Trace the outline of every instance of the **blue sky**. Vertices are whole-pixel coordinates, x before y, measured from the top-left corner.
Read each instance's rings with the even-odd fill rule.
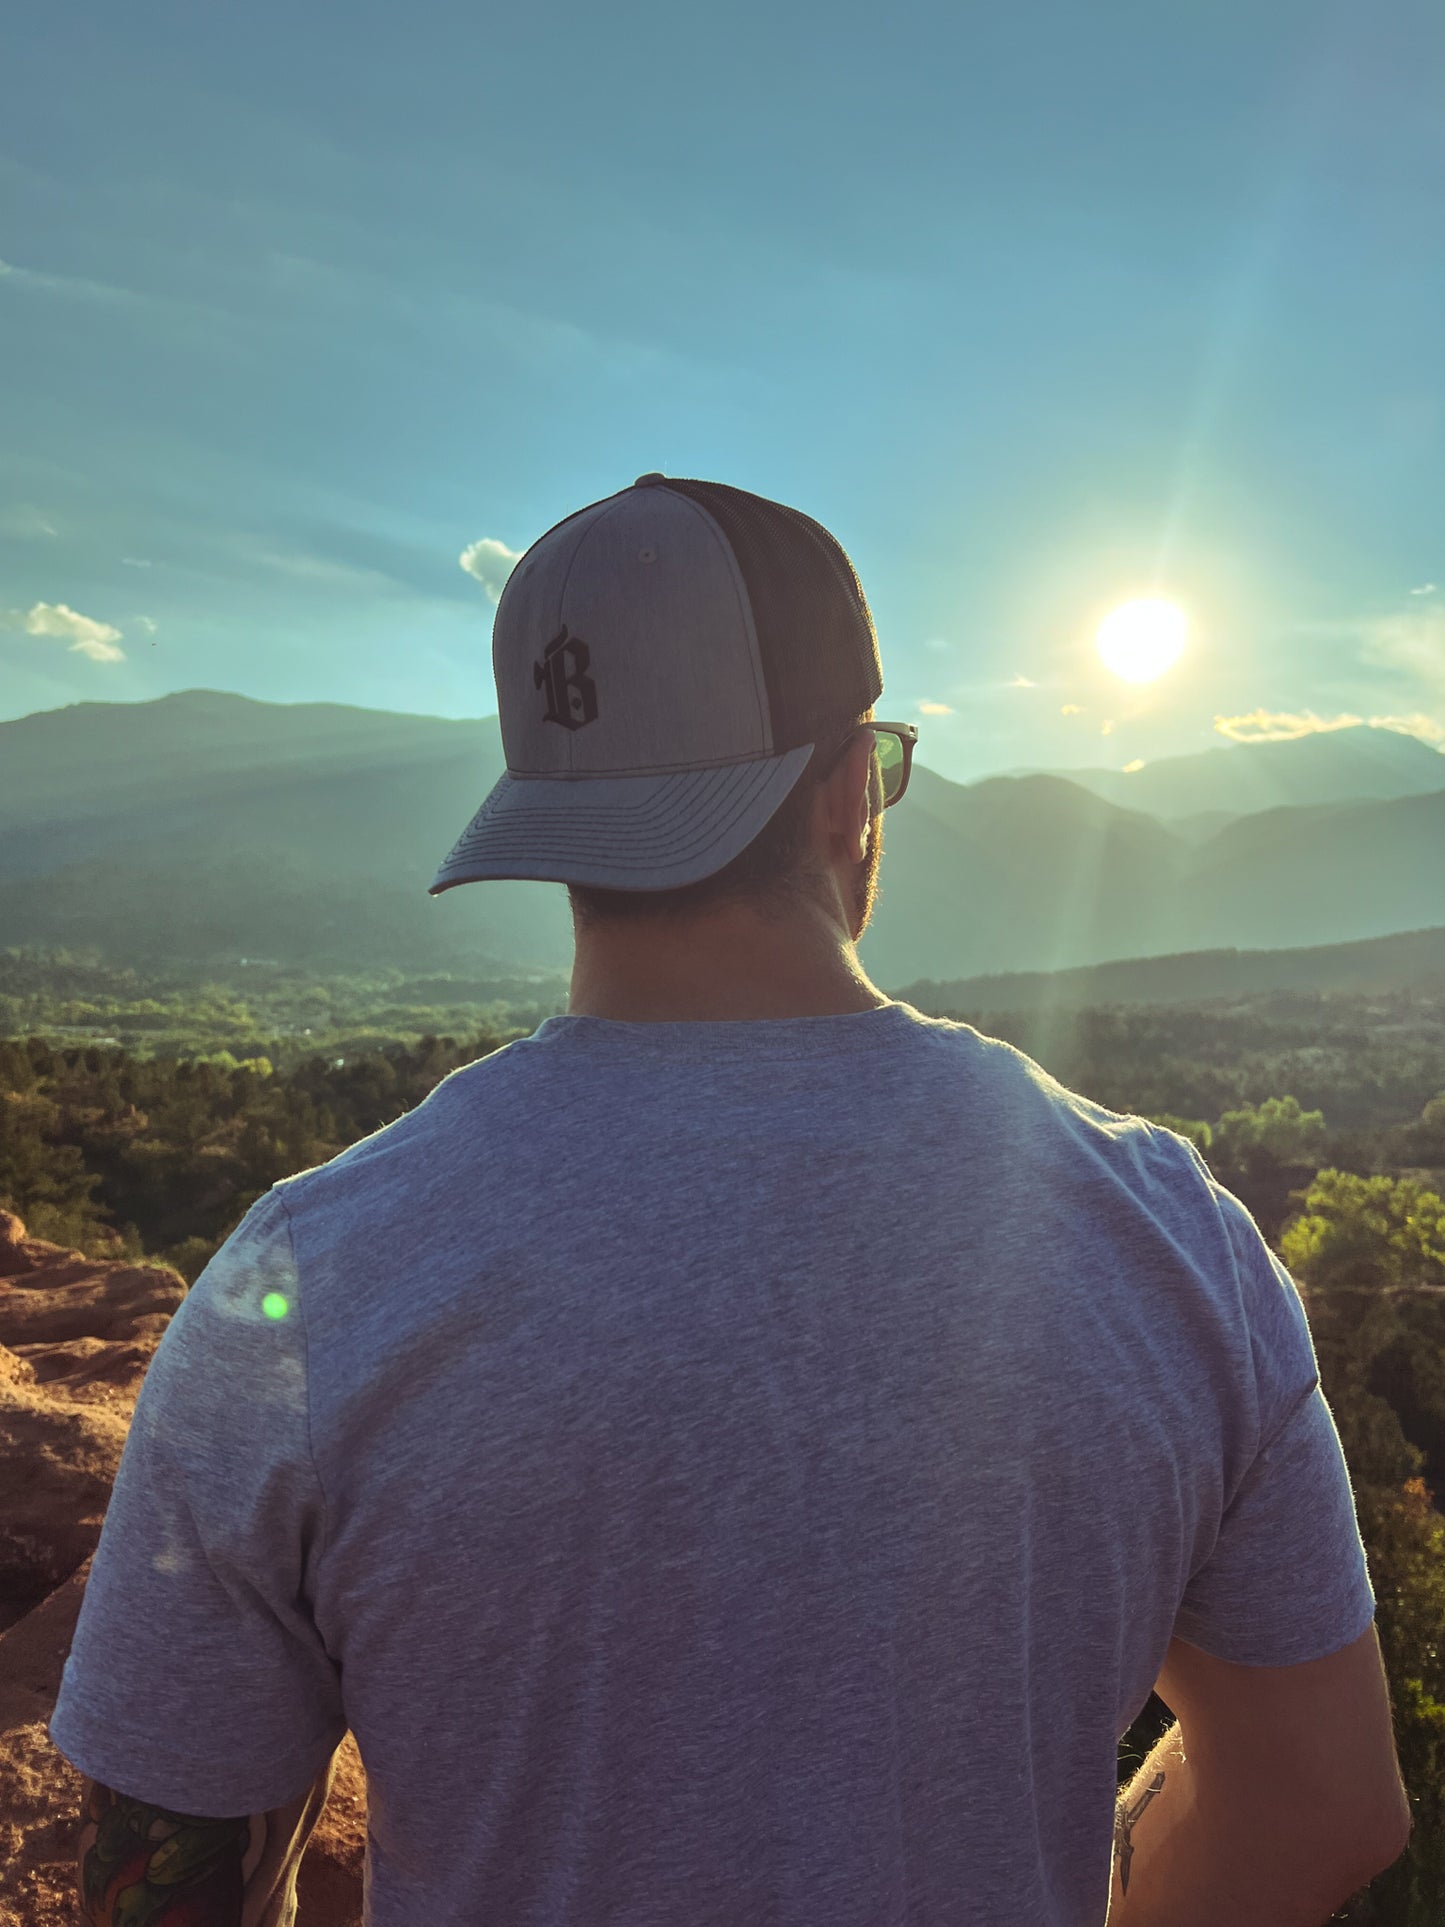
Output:
[[[725,480],[795,504],[828,523],[854,557],[880,628],[887,715],[919,720],[921,759],[959,779],[1026,764],[1122,766],[1248,734],[1381,716],[1445,741],[1445,15],[1437,1],[967,6],[531,4],[506,10],[446,4],[51,4],[6,23],[7,106],[0,132],[0,718],[90,698],[135,701],[193,686],[457,716],[491,713],[490,598],[458,558],[482,540],[517,552],[563,515],[653,469]],[[1156,684],[1124,686],[1097,662],[1092,631],[1111,606],[1140,593],[1175,597],[1192,622],[1185,660]]]

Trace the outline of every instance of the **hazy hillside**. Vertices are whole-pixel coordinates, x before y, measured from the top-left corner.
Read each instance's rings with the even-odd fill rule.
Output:
[[[878,913],[860,949],[875,979],[888,985],[967,956],[973,969],[1004,969],[1024,963],[1047,969],[1085,960],[1151,952],[1170,944],[1178,878],[1188,855],[1184,844],[1149,817],[1124,811],[1056,777],[996,778],[966,787],[952,783],[925,768],[915,767],[907,797],[886,815]]]
[[[1180,907],[1177,948],[1193,948],[1222,943],[1252,948],[1275,948],[1308,943],[1356,941],[1388,932],[1445,924],[1445,792],[1388,801],[1272,811],[1233,822],[1197,850]]]
[[[1287,741],[1223,745],[1194,755],[1160,760],[1128,776],[1118,770],[1085,769],[1056,772],[1071,782],[1122,807],[1148,812],[1167,821],[1215,812],[1238,816],[1275,808],[1372,799],[1387,800],[1445,789],[1445,755],[1414,736],[1363,725],[1316,733]]]
[[[273,705],[197,690],[138,705],[81,704],[0,725],[0,932],[5,943],[95,948],[119,962],[262,957],[318,970],[380,966],[412,970],[565,969],[571,958],[570,918],[561,886],[511,881],[425,895],[435,869],[503,767],[496,718],[459,722],[325,705]],[[1445,924],[1445,793],[1236,815],[1256,755],[1287,771],[1282,751],[1312,767],[1323,737],[1216,752],[1238,775],[1230,812],[1174,828],[1053,774],[994,779],[963,787],[919,766],[904,804],[887,814],[879,910],[861,948],[869,971],[885,986],[1014,970],[1044,970],[1194,949],[1331,943]],[[1367,732],[1420,753],[1445,778],[1445,759],[1391,732]]]
[[[860,947],[866,965],[881,985],[1011,970],[1045,970],[1226,946],[1261,949],[1341,943],[1445,924],[1445,790],[1388,802],[1277,810],[1235,819],[1199,843],[1146,816],[1121,810],[1054,777],[999,778],[964,788],[919,771],[902,805],[887,815],[879,915]]]
[[[246,955],[336,965],[393,962],[406,966],[560,964],[570,952],[570,921],[564,895],[549,885],[509,881],[432,900],[425,893],[435,869],[503,767],[497,719],[459,722],[323,705],[276,705],[197,690],[137,705],[86,703],[0,725],[0,922],[7,942],[94,946],[122,961]]]
[[[1445,927],[1348,944],[1294,949],[1247,951],[1224,949],[1119,961],[1049,973],[1009,973],[943,982],[924,980],[896,990],[901,998],[927,1010],[1027,1011],[1049,1007],[1077,1008],[1107,1005],[1191,1005],[1285,992],[1359,996],[1391,996],[1404,992],[1445,1001]]]
[[[480,730],[499,769],[502,755],[495,717],[479,723],[370,710],[339,704],[268,704],[221,692],[193,690],[138,704],[83,702],[0,724],[0,837],[13,812],[57,821],[111,808],[119,798],[128,804],[188,798],[197,782],[212,785],[229,776],[251,785],[277,770],[381,770],[399,763],[474,754]]]

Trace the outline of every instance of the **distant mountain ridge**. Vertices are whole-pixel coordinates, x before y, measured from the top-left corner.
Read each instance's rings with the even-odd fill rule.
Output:
[[[497,719],[454,721],[330,704],[273,705],[223,692],[195,690],[140,704],[80,704],[0,724],[0,928],[10,941],[96,946],[120,962],[257,954],[336,967],[352,960],[431,969],[463,964],[503,971],[518,963],[561,966],[571,952],[566,896],[545,883],[503,882],[433,900],[424,893],[440,862],[504,767]]]
[[[1260,951],[1224,949],[1110,962],[1052,973],[1009,973],[948,982],[919,981],[895,994],[925,1010],[1021,1011],[1119,1004],[1193,1004],[1283,993],[1387,996],[1405,992],[1445,999],[1445,927],[1339,945]]]
[[[1279,741],[1220,745],[1198,753],[1150,762],[1131,774],[1109,769],[1051,771],[1123,808],[1142,810],[1169,822],[1215,812],[1244,816],[1268,809],[1365,799],[1390,800],[1445,789],[1445,754],[1415,736],[1382,727],[1359,724]]]
[[[193,689],[138,704],[84,702],[0,724],[0,836],[11,810],[42,807],[56,819],[111,805],[117,797],[166,796],[199,777],[218,780],[228,775],[254,780],[270,770],[291,770],[302,760],[312,771],[337,766],[382,768],[418,755],[474,754],[478,723],[379,711],[338,704],[269,704],[223,692]],[[501,766],[500,735],[496,734],[497,763]]]
[[[458,722],[329,704],[275,705],[213,691],[186,691],[144,704],[80,704],[0,724],[0,944],[93,946],[117,962],[262,956],[322,969],[384,963],[411,970],[566,969],[571,959],[571,917],[560,885],[494,882],[427,897],[426,884],[504,767],[497,718]],[[1342,943],[1445,924],[1445,760],[1422,744],[1383,754],[1397,784],[1439,774],[1438,787],[1367,802],[1333,800],[1238,814],[1252,757],[1270,751],[1303,757],[1297,789],[1319,788],[1323,764],[1310,739],[1207,753],[1228,758],[1235,804],[1220,820],[1176,826],[1108,799],[1071,776],[1043,773],[960,785],[917,765],[907,798],[886,816],[879,907],[860,948],[868,970],[884,986],[1012,971],[1041,971],[1223,946],[1251,949]],[[1342,782],[1358,781],[1359,757],[1333,764]]]

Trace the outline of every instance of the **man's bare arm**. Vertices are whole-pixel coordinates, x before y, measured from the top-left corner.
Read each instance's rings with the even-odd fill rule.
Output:
[[[296,1912],[295,1879],[301,1856],[329,1795],[335,1756],[297,1802],[263,1813],[223,1819],[190,1815],[129,1797],[88,1779],[84,1783],[82,1819],[77,1846],[77,1876],[82,1918],[93,1927],[273,1927],[292,1927]]]
[[[1272,1801],[1219,1803],[1208,1780],[1202,1784],[1177,1723],[1161,1739],[1117,1800],[1109,1927],[1293,1927],[1318,1927],[1397,1857],[1400,1847],[1356,1848],[1344,1826],[1335,1844],[1322,1833],[1311,1840],[1276,1824]]]
[[[1171,1641],[1155,1691],[1178,1717],[1117,1800],[1110,1927],[1318,1927],[1398,1857],[1408,1843],[1412,1818],[1395,1751],[1388,1686],[1373,1624],[1359,1638],[1327,1657],[1284,1667],[1262,1667],[1221,1660],[1177,1638]]]

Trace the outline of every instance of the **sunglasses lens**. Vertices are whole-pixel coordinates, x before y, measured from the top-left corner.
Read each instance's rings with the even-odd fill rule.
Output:
[[[897,796],[902,786],[905,766],[904,747],[901,738],[887,732],[878,731],[874,733],[881,774],[885,807]]]

